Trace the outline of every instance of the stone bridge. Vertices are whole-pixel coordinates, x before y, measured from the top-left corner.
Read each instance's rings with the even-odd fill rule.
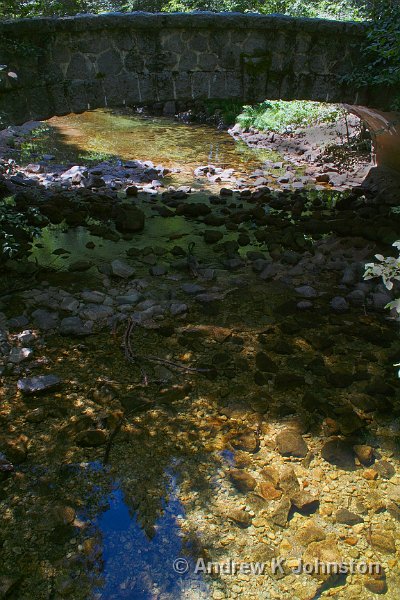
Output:
[[[3,22],[0,26],[0,125],[17,124],[96,108],[164,104],[166,111],[184,107],[191,102],[212,99],[231,99],[251,104],[268,99],[302,99],[339,103],[368,108],[367,114],[372,131],[376,121],[382,130],[382,118],[392,122],[393,116],[382,113],[390,102],[390,90],[358,88],[343,82],[343,76],[350,74],[361,64],[366,25],[358,23],[284,17],[280,15],[247,15],[231,13],[154,14],[144,13],[96,15],[86,15],[59,19],[43,18]],[[391,166],[400,170],[400,152],[396,157],[390,156]],[[395,125],[396,137],[400,129]]]

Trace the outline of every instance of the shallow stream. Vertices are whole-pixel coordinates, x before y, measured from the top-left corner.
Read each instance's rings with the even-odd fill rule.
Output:
[[[0,482],[0,597],[18,600],[224,600],[311,600],[333,597],[343,600],[372,600],[375,591],[397,600],[400,584],[398,539],[400,535],[400,435],[399,386],[392,364],[398,357],[398,327],[362,304],[334,313],[328,303],[333,296],[350,291],[340,282],[347,261],[362,260],[369,252],[368,243],[300,234],[296,253],[290,247],[280,265],[279,277],[261,278],[257,260],[271,262],[269,239],[258,241],[253,221],[214,226],[228,243],[248,234],[233,263],[231,254],[203,241],[204,222],[177,216],[164,219],[152,210],[156,200],[143,193],[137,200],[147,216],[144,231],[128,239],[108,240],[90,235],[84,227],[68,228],[63,224],[47,228],[31,256],[43,265],[58,264],[59,273],[47,273],[23,293],[8,297],[1,308],[7,318],[25,316],[26,324],[12,330],[9,344],[33,346],[33,356],[3,372],[0,403],[1,450],[14,465],[14,473]],[[207,183],[195,182],[193,168],[211,162],[246,175],[277,155],[253,152],[237,144],[226,134],[201,125],[188,126],[167,120],[100,111],[50,120],[51,130],[25,146],[26,163],[52,153],[55,162],[75,164],[80,156],[92,160],[150,160],[181,171],[171,175],[170,183],[196,187],[202,203],[211,195]],[[39,306],[57,315],[58,321],[73,314],[63,302],[70,292],[81,306],[95,310],[98,301],[119,319],[97,322],[93,335],[78,338],[36,326],[32,312]],[[293,561],[379,561],[386,576],[372,578],[358,572],[342,577],[292,572]],[[16,390],[17,379],[50,373],[61,377],[61,385],[45,393],[28,395]],[[176,263],[173,247],[181,244],[185,262],[189,242],[194,240],[196,256],[211,276],[194,278]],[[130,279],[117,279],[95,269],[121,257],[137,270]],[[127,343],[126,316],[160,306],[151,319],[137,323]],[[306,212],[276,217],[278,233],[298,218],[300,225],[310,216]],[[251,209],[252,204],[235,195],[227,200],[230,214]],[[261,573],[233,572],[228,562],[263,564]],[[67,273],[67,266],[78,260],[90,260],[93,265],[86,273]],[[294,286],[311,284],[319,290],[310,299],[295,293]],[[228,565],[228,572],[203,572],[207,562]],[[159,277],[148,271],[160,261],[169,268]],[[137,294],[136,307],[119,308],[124,298]],[[328,200],[318,208],[320,221],[331,214]],[[33,330],[33,339],[18,341],[21,328]],[[286,564],[282,572],[273,569],[273,560],[282,557]],[[193,369],[176,368],[147,358],[154,357]],[[214,217],[223,214],[219,205],[212,207]],[[83,295],[96,291],[90,302]],[[52,254],[61,247],[67,254]]]

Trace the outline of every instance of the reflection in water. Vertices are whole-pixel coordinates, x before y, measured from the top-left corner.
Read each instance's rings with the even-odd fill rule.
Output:
[[[226,132],[216,130],[211,126],[199,124],[185,124],[166,117],[149,117],[127,109],[123,111],[97,110],[77,115],[72,114],[64,117],[57,117],[47,121],[48,132],[37,137],[33,146],[29,143],[29,150],[35,152],[38,159],[44,154],[53,154],[56,162],[64,164],[75,164],[89,159],[93,162],[100,162],[105,159],[112,159],[152,161],[156,165],[160,163],[169,168],[179,169],[179,173],[173,176],[172,183],[193,184],[193,170],[200,165],[211,163],[220,167],[234,167],[238,172],[247,173],[251,170],[259,167],[262,162],[268,160],[278,161],[282,158],[275,152],[264,149],[251,149],[246,144],[234,141]],[[36,156],[23,155],[28,163]]]
[[[162,513],[155,523],[153,535],[149,537],[138,522],[138,514],[132,507],[132,502],[126,498],[122,487],[117,486],[108,499],[109,509],[100,515],[94,524],[95,529],[101,533],[102,557],[102,583],[98,588],[94,597],[100,600],[126,599],[151,600],[162,594],[162,598],[174,600],[180,598],[209,598],[208,586],[199,576],[193,575],[195,562],[190,556],[190,547],[185,545],[184,534],[181,530],[179,522],[184,519],[184,509],[177,496],[177,484],[176,477],[171,471],[167,473],[169,480],[168,500],[164,499],[162,503]],[[190,567],[189,572],[178,573],[174,571],[173,562],[181,557],[184,572],[186,559]]]

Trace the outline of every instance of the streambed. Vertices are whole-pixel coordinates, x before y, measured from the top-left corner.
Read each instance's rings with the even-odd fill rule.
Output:
[[[390,226],[396,236],[398,221],[355,193],[274,189],[260,193],[267,185],[248,186],[249,175],[264,163],[257,154],[247,163],[229,138],[218,165],[235,169],[246,181],[234,191],[220,192],[225,183],[194,178],[193,169],[208,162],[209,131],[206,144],[197,129],[196,140],[180,125],[178,138],[188,135],[185,159],[172,153],[170,130],[157,133],[160,151],[146,153],[146,126],[141,123],[143,152],[128,139],[126,154],[112,147],[115,130],[107,150],[117,161],[144,160],[181,170],[173,184],[193,187],[180,203],[208,205],[207,214],[179,215],[178,203],[167,218],[152,208],[164,206],[161,188],[126,199],[123,186],[115,191],[114,204],[130,202],[145,212],[143,230],[114,240],[92,235],[86,225],[50,224],[33,249],[31,261],[58,269],[39,272],[25,290],[2,299],[2,327],[0,487],[1,512],[0,545],[2,559],[0,589],[2,596],[21,599],[173,600],[181,598],[274,598],[309,600],[331,596],[367,600],[376,592],[394,600],[400,585],[398,568],[399,508],[399,385],[392,363],[398,360],[398,323],[387,320],[385,291],[375,282],[362,282],[362,264],[388,243]],[[343,577],[291,572],[298,559],[309,561],[378,561],[384,570],[376,577],[357,572]],[[262,574],[194,573],[199,559],[208,562],[264,562]],[[66,161],[65,147],[72,146],[71,162],[76,164],[78,135],[65,131],[61,147],[47,141],[40,151],[57,157],[51,163]],[[18,381],[45,374],[60,378],[56,386],[31,395],[18,390]],[[286,562],[283,572],[273,572],[271,561],[282,556]],[[190,268],[189,242],[195,242],[196,274]],[[103,117],[88,113],[89,127],[100,128]],[[123,277],[112,270],[116,258],[128,268]],[[126,329],[129,317],[134,325],[127,356]],[[85,271],[69,270],[77,260],[89,263]],[[385,231],[370,227],[371,214]],[[175,559],[187,560],[188,570],[176,566]],[[124,115],[121,130],[129,129]]]

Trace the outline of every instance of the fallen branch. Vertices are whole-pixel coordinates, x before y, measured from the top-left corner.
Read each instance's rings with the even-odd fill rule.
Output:
[[[130,318],[124,334],[124,346],[125,356],[128,361],[138,365],[141,371],[145,385],[148,383],[147,375],[140,363],[144,361],[165,365],[165,366],[189,372],[198,373],[203,373],[210,372],[210,369],[206,369],[191,367],[165,359],[150,355],[148,356],[140,356],[134,353],[131,344],[131,338],[135,322]]]

